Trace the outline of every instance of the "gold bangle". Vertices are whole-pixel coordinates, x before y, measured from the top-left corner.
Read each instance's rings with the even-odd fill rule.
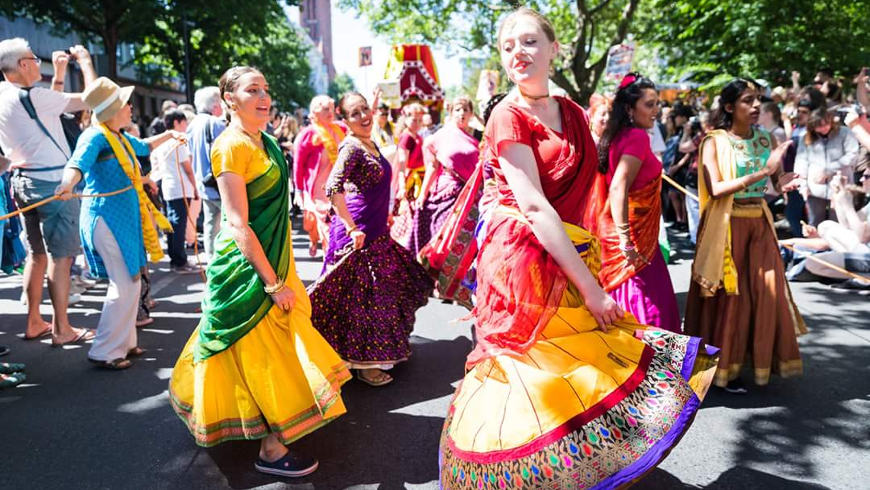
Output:
[[[283,279],[278,278],[277,282],[271,286],[264,286],[264,290],[268,295],[272,295],[278,292],[284,288],[285,284]]]

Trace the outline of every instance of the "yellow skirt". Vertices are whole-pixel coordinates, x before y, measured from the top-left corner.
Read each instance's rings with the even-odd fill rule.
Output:
[[[209,447],[229,440],[260,439],[274,432],[283,444],[288,444],[321,427],[347,411],[340,397],[340,386],[352,377],[341,359],[313,327],[310,320],[311,305],[301,281],[295,275],[286,281],[296,294],[296,303],[290,312],[285,312],[274,306],[257,326],[227,349],[198,363],[194,362],[194,348],[199,339],[198,329],[193,332],[175,366],[170,383],[170,398],[172,406],[187,426],[199,445]]]
[[[715,349],[708,349],[698,339],[646,327],[637,323],[630,313],[607,333],[600,331],[587,308],[578,305],[577,292],[569,290],[560,308],[531,349],[521,356],[497,355],[475,365],[464,378],[451,405],[442,438],[440,460],[442,488],[613,488],[635,480],[655,466],[670,450],[688,428],[712,380],[716,364]]]

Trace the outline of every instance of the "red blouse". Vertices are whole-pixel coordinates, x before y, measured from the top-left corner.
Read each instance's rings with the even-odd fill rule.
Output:
[[[568,285],[567,278],[553,258],[538,241],[528,224],[502,213],[493,212],[477,260],[477,302],[474,311],[478,342],[477,348],[469,355],[468,366],[501,353],[521,354],[531,347],[556,310]],[[597,171],[597,154],[585,113],[578,105],[568,99],[555,97],[560,107],[562,133],[554,131],[513,103],[503,102],[493,110],[485,132],[483,155],[486,168],[494,175],[498,204],[517,208],[517,203],[498,161],[499,154],[507,141],[528,145],[532,149],[537,165],[543,192],[563,221],[585,227],[593,224],[603,204],[604,178]]]

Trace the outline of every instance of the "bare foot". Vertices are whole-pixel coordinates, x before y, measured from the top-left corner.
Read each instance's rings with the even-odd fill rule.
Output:
[[[81,341],[93,340],[95,337],[95,331],[84,328],[76,328],[70,326],[68,331],[60,335],[52,337],[52,345],[58,346]]]
[[[393,381],[392,377],[381,369],[373,368],[371,369],[365,369],[359,370],[358,376],[360,380],[372,386],[382,386],[388,384]]]
[[[37,317],[35,321],[29,321],[24,334],[24,338],[28,340],[35,339],[45,336],[46,332],[51,333],[52,329],[52,324],[43,320],[41,317]]]

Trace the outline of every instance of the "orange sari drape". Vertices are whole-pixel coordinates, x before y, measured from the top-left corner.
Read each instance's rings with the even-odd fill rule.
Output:
[[[658,176],[643,187],[630,191],[628,195],[628,220],[630,227],[630,237],[640,253],[650,262],[659,246],[658,239],[661,211],[661,195],[662,177]],[[597,234],[601,242],[602,254],[602,268],[599,274],[599,279],[605,291],[610,292],[635,275],[640,270],[632,267],[619,249],[619,238],[611,212],[611,204],[609,198],[599,218]]]

